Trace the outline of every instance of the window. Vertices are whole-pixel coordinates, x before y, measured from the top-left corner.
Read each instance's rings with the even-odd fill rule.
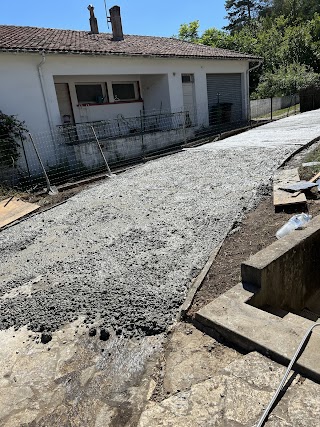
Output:
[[[108,99],[105,84],[99,83],[79,83],[75,85],[77,95],[78,103],[81,104],[98,104],[108,102]]]
[[[194,78],[193,74],[182,74],[182,83],[192,83],[194,82]]]
[[[113,94],[115,102],[120,101],[129,101],[136,100],[139,98],[138,87],[138,83],[136,82],[124,82],[122,83],[112,83]]]

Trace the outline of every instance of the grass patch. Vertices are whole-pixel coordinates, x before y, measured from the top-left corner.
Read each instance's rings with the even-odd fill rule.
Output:
[[[284,117],[294,114],[296,111],[296,113],[300,113],[300,104],[297,104],[297,105],[286,108],[279,110],[273,112],[273,118],[277,118]],[[262,119],[270,118],[271,116],[271,112],[266,115],[259,117]]]
[[[302,164],[299,168],[299,175],[301,180],[309,180],[315,176],[316,174],[320,172],[320,165],[311,166],[303,167]],[[303,160],[303,163],[314,162],[320,162],[320,144],[319,146],[305,156]]]

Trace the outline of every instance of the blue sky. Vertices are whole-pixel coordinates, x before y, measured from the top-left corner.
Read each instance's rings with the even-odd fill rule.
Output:
[[[177,34],[180,24],[189,22],[198,19],[202,30],[211,27],[221,28],[227,22],[223,19],[226,13],[224,7],[224,0],[152,0],[106,0],[107,9],[116,4],[120,6],[121,10],[124,33],[132,34],[170,36]],[[108,32],[105,16],[104,0],[10,0],[12,1],[2,0],[0,16],[0,24],[33,26],[54,28],[86,30],[90,27],[88,22],[89,14],[87,7],[90,2],[95,6],[95,12],[98,19],[100,32]]]

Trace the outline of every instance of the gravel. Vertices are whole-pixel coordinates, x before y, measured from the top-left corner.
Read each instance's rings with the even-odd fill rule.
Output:
[[[189,150],[139,166],[82,192],[70,199],[64,204],[37,215],[1,232],[0,241],[1,284],[0,289],[0,329],[27,325],[31,330],[49,334],[64,324],[83,316],[91,334],[96,327],[103,339],[108,339],[109,333],[129,337],[137,337],[161,333],[173,321],[193,278],[199,273],[210,253],[264,191],[274,170],[296,147],[291,146],[261,147],[227,147],[207,151]]]

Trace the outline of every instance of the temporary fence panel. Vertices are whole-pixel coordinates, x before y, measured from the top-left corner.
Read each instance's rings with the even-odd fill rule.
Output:
[[[218,74],[207,74],[209,104],[194,104],[195,113],[191,114],[186,108],[191,92],[186,97],[186,104],[176,111],[141,111],[138,117],[125,117],[119,114],[116,119],[60,125],[45,133],[37,133],[21,135],[18,149],[19,155],[15,158],[8,152],[1,152],[7,145],[2,143],[7,136],[0,135],[0,184],[26,186],[33,188],[48,187],[47,176],[52,186],[79,180],[97,174],[110,174],[109,164],[113,168],[140,161],[146,157],[157,153],[161,153],[186,144],[197,144],[211,141],[221,134],[247,126],[249,122],[243,116],[241,82],[241,74],[222,75]]]

